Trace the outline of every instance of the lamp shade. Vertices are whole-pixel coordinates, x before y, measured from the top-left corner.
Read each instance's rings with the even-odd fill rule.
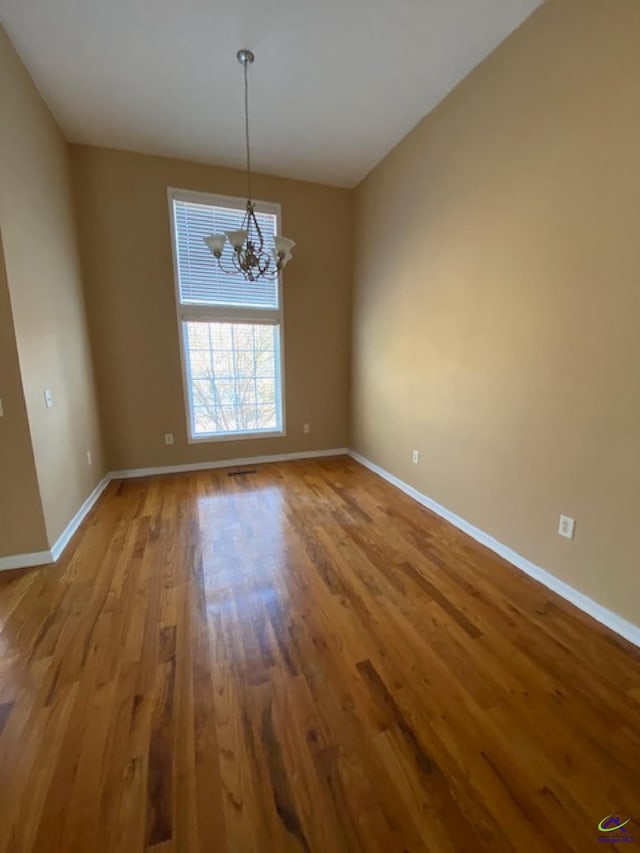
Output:
[[[213,234],[203,238],[205,243],[208,247],[214,256],[219,257],[222,253],[226,240],[225,234]]]
[[[275,251],[277,255],[291,256],[292,251],[296,244],[294,241],[283,236],[277,236],[274,238],[275,246]]]
[[[247,237],[248,231],[243,229],[232,231],[226,232],[226,236],[232,246],[236,251],[241,249]]]

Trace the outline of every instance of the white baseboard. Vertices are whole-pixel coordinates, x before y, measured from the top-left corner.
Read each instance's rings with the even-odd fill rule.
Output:
[[[354,459],[474,539],[505,559],[519,569],[636,646],[640,647],[640,627],[629,622],[543,569],[486,533],[455,514],[355,451],[350,450],[349,455]]]
[[[70,540],[101,495],[107,486],[111,479],[108,473],[98,484],[92,492],[83,503],[51,548],[51,552],[52,561],[56,562],[59,558]]]
[[[165,474],[233,467],[267,463],[346,455],[350,452],[347,448],[309,451],[239,458],[235,459],[170,466],[121,470],[108,473],[83,503],[49,551],[20,554],[0,558],[0,571],[40,566],[54,563],[59,559],[70,540],[111,480],[136,478],[160,474]]]
[[[110,479],[128,479],[155,475],[197,471],[268,463],[344,455],[348,455],[349,451],[346,447],[334,449],[297,452],[240,458],[178,465],[122,470],[111,472]]]
[[[18,554],[4,557],[0,557],[0,571],[5,571],[45,565],[52,563],[51,550],[36,552]]]
[[[69,541],[80,526],[86,516],[95,504],[110,481],[110,476],[108,473],[86,499],[58,538],[50,550],[38,552],[19,554],[0,558],[0,571],[40,566],[55,563],[60,557]]]
[[[111,480],[133,478],[161,474],[175,473],[315,458],[348,455],[497,554],[519,569],[627,640],[640,648],[640,627],[629,622],[530,561],[510,548],[358,453],[346,448],[239,458],[219,461],[116,471],[107,474],[83,503],[50,550],[4,557],[0,557],[0,571],[47,565],[57,561],[70,540]]]

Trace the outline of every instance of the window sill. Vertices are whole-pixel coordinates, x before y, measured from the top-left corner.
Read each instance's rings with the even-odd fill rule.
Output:
[[[286,437],[286,430],[277,430],[269,431],[262,430],[251,432],[239,432],[219,434],[208,434],[200,436],[189,435],[188,444],[197,444],[217,442],[235,442],[241,440],[254,439],[252,440]]]

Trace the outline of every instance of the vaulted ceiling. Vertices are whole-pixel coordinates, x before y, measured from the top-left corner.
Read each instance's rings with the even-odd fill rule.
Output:
[[[401,138],[541,3],[536,0],[211,0],[0,0],[1,21],[69,140],[233,166],[243,166],[242,70],[234,55],[240,47],[250,47],[258,56],[251,70],[251,118],[255,167],[258,171],[348,186],[356,184]]]

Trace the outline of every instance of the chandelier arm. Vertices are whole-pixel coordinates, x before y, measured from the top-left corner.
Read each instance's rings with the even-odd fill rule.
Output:
[[[241,252],[233,252],[232,259],[232,264],[235,271],[246,275],[245,270],[242,263]]]
[[[271,263],[271,259],[267,253],[263,252],[259,254],[259,273],[260,277],[264,277],[269,269]],[[262,259],[262,263],[260,263],[260,259]]]
[[[257,219],[253,203],[251,203],[250,214],[250,219],[253,223],[258,239],[257,250],[257,254],[261,254],[264,250],[264,238]]]
[[[222,257],[218,257],[217,260],[218,266],[223,273],[227,275],[235,274],[234,273],[238,268],[235,269],[226,267],[222,262]],[[235,254],[231,258],[235,258]],[[235,263],[233,266],[235,267]]]

